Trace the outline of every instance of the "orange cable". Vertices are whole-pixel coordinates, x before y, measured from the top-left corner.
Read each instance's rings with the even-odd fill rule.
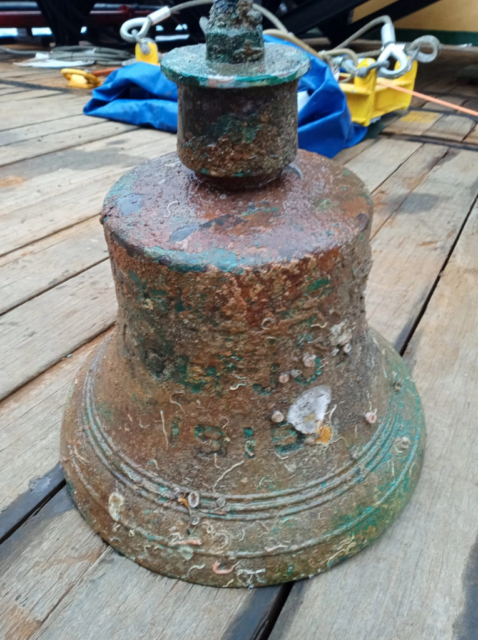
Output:
[[[444,106],[448,107],[453,109],[473,116],[478,117],[478,112],[473,110],[468,109],[455,104],[451,103],[411,90],[405,88],[397,85],[382,78],[378,78],[377,83],[388,88],[414,96]]]
[[[110,68],[95,70],[91,71],[90,73],[96,77],[107,76],[114,71],[119,69],[122,67],[112,67],[114,68]]]

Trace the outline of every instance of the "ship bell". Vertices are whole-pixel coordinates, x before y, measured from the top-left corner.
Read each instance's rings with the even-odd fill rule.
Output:
[[[162,58],[162,71],[178,85],[178,151],[142,164],[123,176],[106,197],[102,217],[119,307],[116,327],[78,374],[65,412],[61,440],[63,469],[76,505],[92,528],[123,555],[158,573],[183,580],[220,587],[257,587],[295,580],[321,573],[369,545],[394,521],[408,501],[418,481],[425,440],[424,416],[416,389],[402,357],[365,322],[365,287],[371,264],[370,235],[373,202],[363,183],[349,169],[316,154],[297,150],[297,85],[310,66],[306,54],[292,46],[263,43],[260,17],[249,0],[215,0],[206,30],[206,44],[175,49]]]

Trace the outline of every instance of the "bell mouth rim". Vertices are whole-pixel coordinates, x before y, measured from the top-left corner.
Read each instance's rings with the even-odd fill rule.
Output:
[[[203,547],[203,542],[191,535],[190,539],[171,540],[170,532],[165,536],[158,535],[157,526],[152,529],[129,521],[128,501],[132,498],[143,500],[144,495],[138,486],[127,487],[125,509],[118,514],[112,514],[108,507],[108,499],[92,487],[88,476],[89,468],[70,456],[65,460],[64,471],[73,498],[81,514],[103,539],[122,554],[148,569],[169,577],[208,586],[237,588],[252,586],[246,577],[256,575],[257,581],[251,580],[255,587],[268,586],[310,577],[321,573],[355,555],[375,541],[399,516],[409,501],[419,480],[426,438],[426,432],[418,395],[411,382],[411,393],[404,396],[398,408],[401,415],[407,405],[416,409],[412,422],[403,422],[410,436],[412,423],[416,436],[412,444],[401,452],[393,445],[377,465],[388,478],[380,487],[372,502],[366,506],[357,503],[357,484],[350,486],[345,507],[341,506],[337,517],[325,521],[325,529],[319,525],[321,509],[312,505],[306,514],[301,514],[305,522],[318,523],[310,529],[310,535],[288,544],[272,542],[269,546],[258,545],[255,549],[246,550],[241,548]],[[231,535],[252,522],[230,520],[226,523],[231,528]],[[190,572],[198,561],[203,562],[204,575]],[[228,572],[218,570],[222,565],[235,568],[231,578]],[[386,349],[398,360],[398,355],[389,344],[383,341]],[[62,449],[68,448],[64,423]],[[102,524],[104,517],[98,518],[99,510],[107,515],[106,524]],[[256,518],[254,523],[265,522],[264,518]],[[137,552],[143,544],[145,553]],[[294,571],[286,572],[287,567],[294,567]],[[277,513],[272,512],[269,517],[276,518]],[[102,467],[102,473],[112,471]],[[205,516],[213,521],[212,514]],[[353,504],[356,512],[349,510]],[[224,526],[226,521],[218,522]]]

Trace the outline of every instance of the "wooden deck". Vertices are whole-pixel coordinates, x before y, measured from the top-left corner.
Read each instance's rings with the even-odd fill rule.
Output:
[[[372,547],[320,577],[292,585],[252,590],[220,590],[195,586],[154,575],[112,551],[85,524],[68,498],[58,461],[60,421],[67,391],[77,368],[115,321],[116,305],[106,248],[98,216],[104,194],[120,175],[134,165],[174,149],[175,136],[82,116],[86,93],[66,90],[59,72],[13,67],[6,56],[0,57],[0,459],[0,640],[183,640],[386,640],[470,640],[478,638],[478,211],[478,119],[440,110],[434,104],[415,100],[411,112],[389,123],[378,137],[339,154],[338,160],[357,173],[372,191],[375,204],[373,243],[374,264],[368,290],[368,319],[405,355],[424,402],[428,429],[427,457],[418,490],[400,520]],[[438,62],[420,69],[418,89],[477,110],[478,106],[478,52],[445,53]]]

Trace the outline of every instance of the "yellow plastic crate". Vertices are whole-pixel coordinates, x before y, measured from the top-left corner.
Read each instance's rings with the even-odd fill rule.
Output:
[[[365,78],[355,77],[353,83],[340,82],[340,87],[344,91],[353,122],[366,126],[374,119],[397,110],[406,110],[410,105],[412,96],[394,90],[385,86],[381,86],[377,80],[377,70],[373,69]],[[411,70],[399,78],[390,82],[396,85],[410,90],[414,89],[418,65],[417,61],[413,61]],[[367,58],[359,63],[359,67],[366,67],[375,62],[373,58]]]

